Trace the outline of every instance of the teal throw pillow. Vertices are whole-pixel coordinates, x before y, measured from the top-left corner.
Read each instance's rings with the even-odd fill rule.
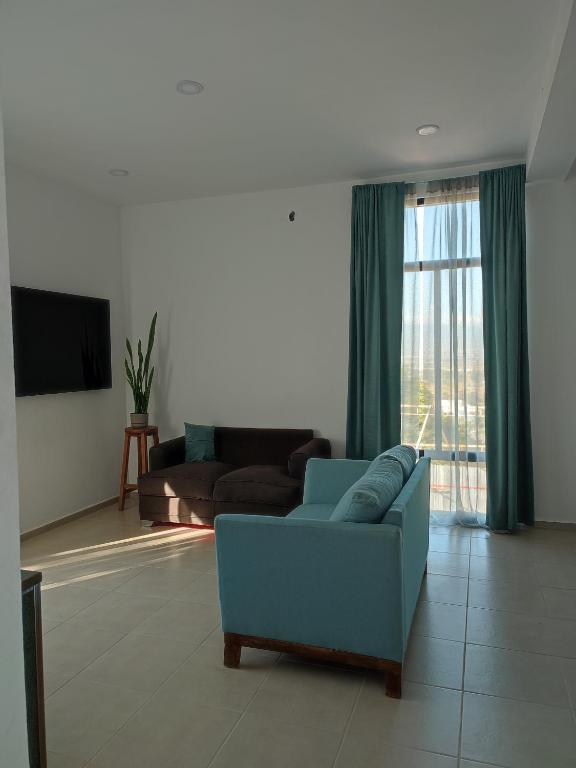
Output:
[[[414,468],[416,462],[417,456],[416,450],[411,445],[397,445],[384,452],[381,456],[388,456],[398,461],[402,468],[403,476],[403,483],[406,483],[410,476]]]
[[[185,461],[190,462],[215,461],[214,435],[214,426],[197,425],[185,423]]]
[[[371,463],[366,472],[359,480],[354,483],[342,497],[331,514],[330,520],[335,521],[365,523],[379,523],[402,489],[403,481],[402,467],[394,458],[381,455]]]

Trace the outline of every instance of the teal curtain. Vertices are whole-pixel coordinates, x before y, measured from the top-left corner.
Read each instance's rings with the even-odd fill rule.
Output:
[[[370,459],[400,442],[401,343],[403,278],[405,183],[357,186],[353,188],[352,208],[349,366],[347,430],[347,457]]]
[[[481,251],[483,287],[483,315],[486,403],[487,525],[491,530],[513,530],[519,523],[533,525],[534,515],[526,304],[525,225],[525,166],[521,165],[479,173]]]

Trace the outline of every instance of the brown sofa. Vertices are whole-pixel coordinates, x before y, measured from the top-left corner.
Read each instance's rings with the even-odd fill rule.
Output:
[[[306,462],[311,457],[329,458],[331,454],[330,441],[314,437],[312,430],[215,427],[215,461],[185,463],[185,438],[181,437],[161,443],[150,449],[150,472],[141,476],[138,481],[140,519],[152,521],[211,524],[217,514],[232,512],[284,516],[301,502]]]

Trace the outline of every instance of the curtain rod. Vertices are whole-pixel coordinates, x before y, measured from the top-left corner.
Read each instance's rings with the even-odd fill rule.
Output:
[[[463,164],[455,166],[420,171],[407,171],[404,173],[395,173],[385,174],[366,179],[356,183],[363,184],[394,183],[394,182],[415,183],[427,183],[451,178],[455,178],[478,175],[480,171],[489,170],[494,170],[511,166],[525,164],[526,160],[523,158],[509,158],[501,161],[488,161],[480,163]]]

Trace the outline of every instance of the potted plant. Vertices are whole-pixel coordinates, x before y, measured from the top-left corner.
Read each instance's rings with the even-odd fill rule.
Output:
[[[154,366],[150,367],[150,357],[154,343],[157,315],[157,311],[153,317],[149,330],[147,347],[145,357],[142,351],[142,342],[139,338],[137,345],[138,367],[134,366],[132,346],[128,338],[126,338],[126,346],[129,357],[124,359],[127,380],[132,390],[134,401],[134,412],[130,414],[131,427],[142,428],[148,426],[148,406],[154,372]]]

